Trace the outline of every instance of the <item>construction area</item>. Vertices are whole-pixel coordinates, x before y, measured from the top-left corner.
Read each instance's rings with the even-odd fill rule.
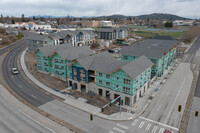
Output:
[[[97,95],[91,94],[89,94],[82,92],[74,90],[68,90],[66,93],[66,82],[64,82],[64,81],[51,76],[37,71],[37,69],[35,63],[35,53],[29,52],[27,52],[25,57],[25,61],[26,65],[30,72],[34,77],[42,82],[42,83],[50,88],[54,89],[54,90],[62,93],[63,94],[67,94],[72,96],[78,100],[80,100],[85,101],[85,102],[94,106],[96,106],[100,108],[107,104],[111,102],[111,100]],[[118,106],[112,105],[111,107],[109,106],[105,107],[103,113],[108,115],[119,112],[119,109],[118,102],[115,104]],[[122,109],[122,111],[127,111],[124,109]]]

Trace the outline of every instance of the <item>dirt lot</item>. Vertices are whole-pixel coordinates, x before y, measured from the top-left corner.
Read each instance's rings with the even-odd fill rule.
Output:
[[[54,88],[59,91],[61,91],[65,89],[66,84],[67,83],[61,80],[51,76],[47,74],[41,73],[37,71],[35,63],[35,53],[28,52],[30,53],[26,53],[25,61],[27,66],[27,67],[33,76],[44,84],[50,88]],[[106,99],[97,95],[93,96],[94,95],[88,95],[87,93],[76,91],[71,90],[69,94],[75,97],[76,98],[83,98],[87,100],[87,103],[101,108],[102,107],[106,104],[110,102],[110,100],[108,99]],[[110,107],[109,106],[104,109],[104,114],[110,114],[114,113],[119,112],[119,107],[114,105]],[[125,111],[127,110],[123,110],[121,111]]]
[[[41,73],[37,71],[35,64],[35,53],[29,52],[30,53],[26,53],[25,61],[27,66],[27,67],[33,76],[42,82],[42,83],[51,88],[54,88],[58,90],[62,90],[65,89],[66,83],[63,81],[51,76],[50,75]]]

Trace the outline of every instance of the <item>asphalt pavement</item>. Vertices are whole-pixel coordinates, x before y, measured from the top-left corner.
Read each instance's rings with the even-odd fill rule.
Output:
[[[194,115],[194,111],[199,111],[200,113],[200,36],[195,43],[195,45],[193,51],[190,52],[191,55],[195,54],[193,58],[194,60],[194,62],[192,62],[196,65],[195,69],[199,74],[196,86],[195,91],[194,97],[191,110],[190,112],[190,116],[187,128],[187,133],[199,133],[200,131],[200,117],[195,117]]]
[[[7,82],[14,91],[30,103],[40,108],[57,117],[62,119],[83,130],[83,131],[90,132],[104,133],[105,132],[115,133],[116,132],[120,133],[130,132],[141,133],[145,132],[162,133],[166,129],[171,129],[175,132],[177,131],[177,127],[179,124],[179,122],[173,124],[174,119],[173,118],[174,110],[179,102],[183,102],[184,102],[185,98],[181,101],[176,99],[183,98],[178,94],[183,92],[188,85],[185,78],[183,77],[186,75],[190,75],[188,71],[188,66],[183,66],[179,69],[187,73],[182,73],[183,75],[179,74],[179,72],[174,74],[174,78],[177,79],[181,78],[181,80],[173,80],[166,82],[166,88],[163,88],[157,96],[159,98],[148,107],[146,112],[140,117],[134,120],[123,122],[120,121],[118,122],[109,121],[96,117],[95,116],[93,121],[89,121],[89,114],[67,105],[59,101],[55,100],[51,97],[42,92],[27,81],[21,74],[15,75],[11,74],[11,67],[17,67],[17,58],[22,51],[26,46],[26,44],[22,44],[9,53],[6,57],[4,61],[3,68],[5,78]],[[191,57],[185,57],[184,62],[191,62]],[[164,97],[164,93],[166,96],[168,92],[169,92],[167,101]],[[161,119],[159,119],[159,113],[164,113]],[[191,48],[194,50],[196,45],[194,44]],[[167,112],[161,112],[166,110],[166,104],[168,108]],[[192,53],[192,50],[189,50],[187,54]],[[162,105],[163,101],[165,104],[165,106]],[[159,111],[155,112],[155,110],[156,109]],[[155,109],[151,109],[155,107]],[[178,118],[182,116],[178,116]],[[190,55],[193,56],[193,54]],[[178,82],[178,84],[175,83]],[[172,120],[172,122],[169,121]]]
[[[6,81],[11,88],[12,89],[21,97],[23,98],[30,103],[36,107],[41,105],[52,100],[53,98],[40,91],[40,90],[34,87],[28,82],[26,81],[20,73],[16,75],[14,75],[11,71],[13,67],[18,68],[17,65],[17,60],[19,55],[26,46],[27,45],[23,43],[23,44],[8,53],[8,54],[5,58],[3,64],[3,69],[4,77]]]
[[[25,113],[16,107],[14,106],[17,106],[10,102],[9,103],[8,97],[3,94],[5,93],[2,93],[1,84],[0,87],[0,91],[1,89],[0,98],[0,132],[3,133],[29,133],[50,133],[54,132],[43,126],[35,121],[27,115],[25,115]]]

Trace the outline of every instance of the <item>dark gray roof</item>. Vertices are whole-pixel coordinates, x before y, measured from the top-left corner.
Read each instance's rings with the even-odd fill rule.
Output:
[[[56,50],[56,51],[60,57],[64,60],[72,60],[70,61],[80,58],[84,58],[82,57],[88,56],[94,54],[94,52],[87,46],[83,46],[81,47],[76,47],[65,49],[60,49]]]
[[[51,33],[47,35],[54,39],[61,39],[61,38],[58,33]]]
[[[123,66],[122,67],[121,69],[126,73],[133,79],[134,79],[142,73],[153,65],[153,64],[147,57],[143,56],[140,57],[133,61]]]
[[[142,42],[138,44],[134,44],[130,46],[124,46],[121,51],[122,56],[123,55],[140,56],[144,55],[145,56],[149,58],[156,58],[161,59],[163,55],[164,52],[167,52],[175,46],[177,45],[177,41],[173,40],[162,40],[152,39],[148,39],[144,42]]]
[[[98,32],[114,32],[115,29],[113,28],[101,28],[96,31]]]
[[[71,48],[72,48],[74,47],[70,44],[72,43],[67,43],[65,44],[57,45],[45,47],[42,47],[38,48],[44,55],[45,56],[50,56],[57,51],[61,49],[61,50],[65,50]]]
[[[50,38],[46,35],[34,34],[32,34],[27,37],[26,38],[27,40],[31,40],[42,41],[46,38]]]
[[[75,36],[74,31],[68,30],[64,31],[62,31],[57,33],[61,38],[65,38],[67,35],[74,36],[74,34]]]
[[[133,79],[135,78],[147,69],[151,67],[153,64],[147,57],[143,56],[142,56],[135,60],[131,62],[119,60],[117,60],[108,53],[102,53],[98,54],[90,56],[83,58],[77,60],[79,64],[85,68],[87,70],[91,70],[99,72],[104,73],[110,74],[121,69]]]
[[[94,61],[100,59],[101,58],[114,59],[114,57],[107,52],[104,52],[94,55],[83,58],[76,60],[87,70],[93,70],[94,68]],[[98,66],[101,67],[101,66],[102,65]]]
[[[114,30],[118,31],[123,30],[128,30],[124,28],[101,28],[96,31],[98,32],[114,32]]]
[[[82,65],[86,70],[91,70],[103,73],[105,73],[109,74],[115,71],[116,70],[120,69],[122,66],[130,62],[127,61],[117,60],[112,56],[108,53],[103,52],[103,53],[98,54],[91,56],[76,60],[80,63],[78,64]]]

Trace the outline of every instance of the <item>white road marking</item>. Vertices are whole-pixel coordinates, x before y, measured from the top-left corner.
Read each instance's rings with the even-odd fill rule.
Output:
[[[142,117],[138,117],[140,118],[151,122],[154,123],[161,125],[165,127],[166,127],[179,131],[179,129],[178,128],[167,125],[156,121],[153,121],[153,120]]]
[[[143,126],[145,122],[143,121],[142,121],[139,126],[139,128],[143,128],[141,127]]]
[[[38,121],[34,119],[30,116],[21,110],[17,108],[14,104],[10,103],[4,96],[4,95],[1,94],[2,97],[11,105],[17,110],[23,114],[30,119],[36,123],[40,125],[53,133],[57,133],[55,131],[44,125]]]
[[[160,128],[160,129],[159,133],[163,133],[164,132],[164,128]]]
[[[158,127],[159,126],[154,126],[153,130],[151,131],[154,133],[155,133]]]
[[[171,113],[174,106],[176,100],[181,91],[186,79],[187,78],[185,78],[181,85],[181,86],[174,100],[172,101],[174,101],[167,116],[164,122],[166,124],[168,119],[169,119]]]
[[[22,88],[22,87],[19,83],[19,87]]]
[[[138,121],[138,119],[135,119],[133,123],[132,122],[133,127]]]
[[[34,98],[37,99],[37,97],[33,95],[30,95]]]
[[[151,125],[150,123],[149,123],[146,128],[145,130],[148,131],[150,129]]]
[[[124,125],[118,124],[116,125],[122,128],[127,129],[128,129],[128,127]]]
[[[112,129],[122,133],[124,133],[126,132],[120,129],[115,127]]]

